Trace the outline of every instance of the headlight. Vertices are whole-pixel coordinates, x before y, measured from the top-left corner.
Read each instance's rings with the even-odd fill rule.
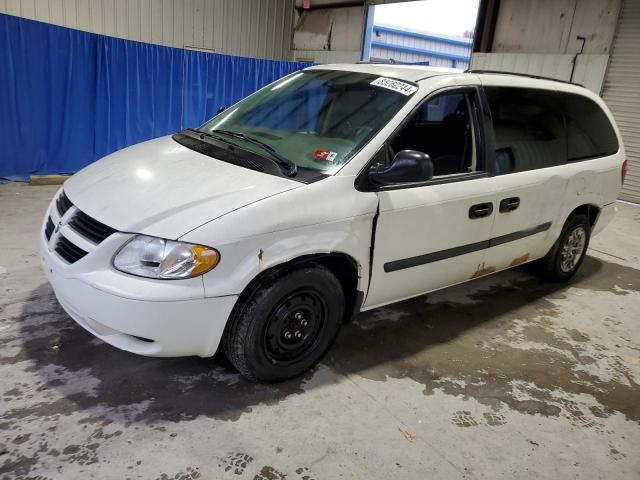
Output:
[[[113,264],[116,269],[123,272],[144,277],[160,279],[181,279],[190,278],[201,275],[211,270],[219,263],[220,255],[215,249],[205,246],[197,245],[141,235],[134,237],[119,250],[114,257]]]

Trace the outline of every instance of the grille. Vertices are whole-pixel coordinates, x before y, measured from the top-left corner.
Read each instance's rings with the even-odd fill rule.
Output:
[[[50,217],[49,217],[46,224],[45,231],[45,238],[49,241],[53,232],[55,227],[53,222]]]
[[[55,247],[55,251],[65,260],[70,263],[74,263],[82,258],[87,255],[87,252],[80,248],[75,245],[63,236],[61,235],[58,240]]]
[[[96,245],[100,243],[112,234],[116,232],[116,230],[92,218],[76,208],[68,224],[72,230]],[[74,263],[90,253],[75,245],[71,240],[61,235],[56,240],[54,249],[58,254],[61,257],[69,263]],[[56,200],[56,208],[61,217],[74,205],[69,199],[63,191]],[[48,242],[54,233],[55,225],[49,216],[45,228],[45,236]]]
[[[65,213],[66,213],[73,204],[71,202],[63,191],[56,201],[56,207],[58,212],[61,218]]]
[[[79,210],[73,217],[69,224],[73,229],[88,239],[98,244],[114,233],[116,230],[95,220]]]

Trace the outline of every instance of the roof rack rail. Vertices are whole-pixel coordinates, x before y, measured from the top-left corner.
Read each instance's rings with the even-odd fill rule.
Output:
[[[361,64],[369,64],[373,65],[380,64],[404,65],[419,66],[430,66],[428,61],[424,61],[410,62],[398,60],[391,58],[372,57],[368,60],[360,60],[354,63]]]
[[[373,64],[371,65],[380,64],[398,64],[403,63],[397,61],[393,59],[381,59],[379,60],[361,60],[354,62],[357,64]]]
[[[465,73],[498,74],[512,75],[537,79],[554,81],[567,84],[576,85],[581,87],[585,86],[576,82],[575,82],[543,76],[531,74],[516,72],[494,70],[473,69],[469,69],[464,71]]]

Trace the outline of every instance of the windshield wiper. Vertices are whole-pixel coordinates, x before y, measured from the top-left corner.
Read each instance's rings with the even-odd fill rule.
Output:
[[[194,128],[186,128],[188,129],[185,129],[193,132],[203,137],[205,136],[225,143],[231,145],[238,146],[234,143],[230,142],[226,139],[220,136]]]
[[[270,155],[272,160],[280,166],[286,167],[286,174],[290,177],[297,175],[297,165],[287,158],[281,155],[272,147],[266,143],[245,134],[228,130],[216,129],[211,131],[214,133],[218,133],[241,139],[260,147]]]

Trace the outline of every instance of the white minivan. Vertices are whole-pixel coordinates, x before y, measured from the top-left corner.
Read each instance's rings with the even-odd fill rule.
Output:
[[[358,313],[533,261],[547,278],[566,281],[578,270],[591,237],[610,223],[626,169],[621,138],[610,112],[598,96],[576,85],[532,77],[491,72],[462,72],[413,66],[356,64],[315,66],[278,80],[218,114],[203,126],[128,147],[93,164],[68,179],[47,210],[41,235],[41,263],[60,303],[77,323],[104,341],[124,350],[147,356],[212,356],[221,344],[230,361],[248,380],[273,382],[299,375],[317,363],[337,336],[340,326]]]

